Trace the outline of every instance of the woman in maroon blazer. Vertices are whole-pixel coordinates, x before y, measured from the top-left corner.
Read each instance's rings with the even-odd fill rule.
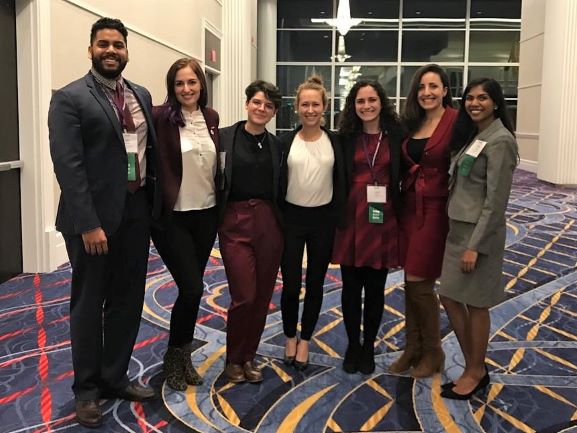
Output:
[[[446,209],[448,193],[448,173],[450,161],[448,146],[452,136],[453,127],[458,111],[452,108],[452,97],[446,72],[439,65],[429,64],[418,69],[413,78],[402,119],[407,135],[402,146],[402,161],[405,171],[402,181],[401,222],[401,259],[405,273],[405,291],[406,345],[402,356],[388,368],[391,373],[402,373],[412,367],[411,374],[415,378],[428,377],[442,369],[444,362],[444,354],[441,347],[439,323],[439,301],[434,291],[435,281],[440,276],[445,240],[448,230],[448,219]]]
[[[171,273],[178,288],[178,296],[172,309],[168,346],[164,359],[164,369],[167,383],[171,388],[182,391],[189,385],[197,385],[203,382],[191,363],[192,341],[194,337],[195,324],[204,287],[203,274],[216,237],[218,215],[217,211],[218,159],[219,140],[218,129],[219,116],[217,112],[207,107],[207,88],[205,76],[198,62],[188,57],[175,61],[168,71],[166,79],[167,93],[166,103],[153,109],[153,119],[157,134],[163,202],[162,214],[156,228],[152,230],[152,239],[162,259]]]

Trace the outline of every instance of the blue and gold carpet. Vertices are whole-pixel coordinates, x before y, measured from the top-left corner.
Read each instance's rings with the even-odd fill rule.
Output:
[[[279,275],[257,361],[264,365],[264,383],[230,385],[222,376],[225,352],[226,311],[229,303],[227,284],[217,244],[213,250],[205,278],[205,292],[199,316],[193,359],[206,382],[181,393],[163,386],[161,363],[166,344],[170,311],[176,288],[155,250],[151,249],[143,320],[130,367],[130,376],[155,387],[162,398],[145,404],[116,401],[102,402],[106,417],[102,432],[228,432],[281,433],[386,432],[577,432],[577,194],[572,190],[556,188],[536,180],[534,175],[518,170],[508,210],[508,233],[504,272],[507,299],[492,310],[492,331],[487,359],[492,381],[486,391],[469,402],[443,400],[439,395],[439,383],[459,375],[463,360],[454,335],[442,316],[443,347],[447,356],[445,374],[424,380],[386,374],[386,369],[404,345],[402,271],[390,273],[386,290],[386,303],[377,350],[377,369],[372,376],[345,374],[340,367],[346,343],[340,307],[340,274],[336,266],[327,274],[322,312],[311,347],[311,365],[302,373],[282,364],[284,342],[279,306],[282,282]],[[66,265],[51,274],[22,275],[0,286],[0,432],[77,432],[86,430],[74,422],[71,362],[68,323],[70,268]]]

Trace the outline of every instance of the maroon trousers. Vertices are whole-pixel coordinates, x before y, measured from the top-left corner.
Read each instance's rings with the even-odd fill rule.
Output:
[[[262,200],[251,199],[246,201],[228,202],[224,218],[219,230],[219,245],[228,281],[231,303],[228,311],[227,328],[227,363],[241,364],[254,359],[266,321],[270,301],[275,285],[283,249],[283,236],[270,202]]]

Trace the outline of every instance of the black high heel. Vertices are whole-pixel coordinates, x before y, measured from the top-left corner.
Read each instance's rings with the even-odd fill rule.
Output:
[[[286,350],[286,346],[285,346],[283,359],[283,363],[288,366],[292,366],[295,361],[296,353],[296,348],[295,351],[295,355],[290,355],[292,356],[287,355]],[[298,344],[298,339],[297,341],[297,346]]]
[[[295,354],[295,358],[293,363],[293,367],[298,371],[303,371],[308,366],[309,362],[309,353],[307,353],[307,357],[306,360],[301,362],[301,361],[296,360],[296,352]],[[297,347],[297,353],[298,351],[298,343],[299,345],[301,341],[305,341],[303,340],[302,340],[298,342]]]
[[[488,373],[486,373],[474,389],[470,392],[466,394],[460,394],[454,391],[453,388],[444,389],[440,395],[445,398],[456,400],[468,400],[477,392],[485,388],[489,385],[490,381],[490,377]]]
[[[441,385],[441,389],[444,390],[451,389],[456,385],[452,380]]]
[[[450,381],[441,385],[441,389],[443,390],[452,389],[452,388],[457,385],[453,382],[455,381]],[[485,375],[488,376],[489,374],[488,368],[486,364],[485,365]]]

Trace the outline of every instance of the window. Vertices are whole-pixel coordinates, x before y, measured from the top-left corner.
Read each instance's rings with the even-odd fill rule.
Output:
[[[516,113],[521,13],[521,0],[349,0],[351,17],[364,20],[358,25],[353,27],[342,37],[336,29],[325,23],[312,23],[310,18],[336,18],[339,0],[277,0],[277,83],[285,97],[277,119],[277,127],[281,130],[292,129],[298,121],[294,111],[294,95],[299,84],[312,74],[321,75],[331,99],[331,110],[326,116],[327,126],[337,129],[340,110],[352,85],[358,80],[376,80],[382,84],[390,100],[399,110],[403,107],[412,77],[417,68],[428,63],[437,63],[447,71],[453,96],[456,101],[460,98],[467,82],[473,78],[485,76],[494,78],[501,83],[512,115]]]

